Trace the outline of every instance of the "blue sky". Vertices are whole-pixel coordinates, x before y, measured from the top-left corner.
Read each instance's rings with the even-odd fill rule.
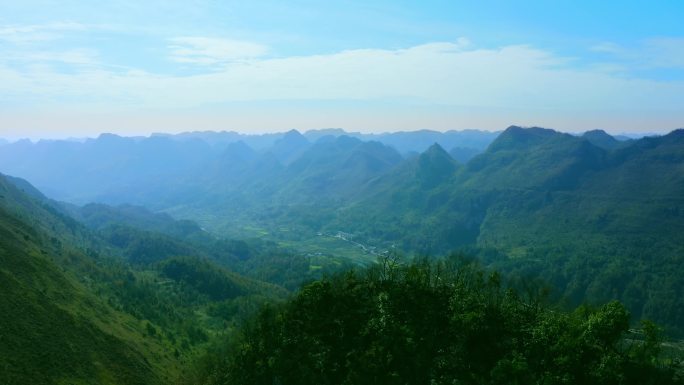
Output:
[[[106,2],[27,0],[0,2],[0,138],[92,136],[104,131],[131,134],[211,129],[261,132],[332,127],[369,132],[421,129],[501,129],[511,124],[544,126],[574,132],[597,128],[615,132],[665,132],[684,126],[684,1],[265,1],[115,1]]]

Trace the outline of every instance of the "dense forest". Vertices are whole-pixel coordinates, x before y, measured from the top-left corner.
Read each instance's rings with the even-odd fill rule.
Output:
[[[51,384],[65,381],[92,384],[152,384],[172,383],[182,377],[184,368],[212,340],[234,329],[256,312],[261,304],[286,298],[288,291],[280,286],[240,275],[212,261],[199,249],[163,234],[123,227],[95,231],[67,215],[60,205],[32,190],[30,195],[16,185],[27,188],[25,182],[0,177],[0,268],[2,291],[0,298],[1,330],[0,356],[4,368],[0,373],[0,382],[12,384]]]
[[[546,304],[539,293],[521,293],[506,287],[498,273],[485,271],[472,262],[457,256],[433,263],[423,261],[400,265],[392,256],[384,259],[375,267],[362,271],[349,271],[305,285],[293,299],[282,305],[266,307],[226,345],[210,351],[200,363],[196,383],[221,384],[355,384],[363,383],[404,384],[665,384],[683,383],[677,373],[679,362],[661,351],[662,335],[657,326],[645,320],[639,333],[629,330],[629,314],[620,302],[611,302],[597,308],[583,306],[566,313]]]

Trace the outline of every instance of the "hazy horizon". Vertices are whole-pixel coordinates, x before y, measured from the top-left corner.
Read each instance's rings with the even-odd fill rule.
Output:
[[[236,133],[242,135],[257,135],[283,134],[290,131],[295,130],[303,134],[313,131],[336,130],[342,130],[346,133],[351,134],[376,135],[390,134],[404,132],[410,132],[429,131],[445,133],[448,132],[461,132],[474,131],[495,133],[500,132],[511,126],[519,126],[524,128],[539,127],[574,135],[580,135],[585,132],[595,130],[602,130],[613,136],[622,136],[632,138],[638,138],[648,136],[663,135],[682,128],[674,128],[670,130],[662,132],[612,132],[598,128],[590,130],[578,131],[565,131],[556,129],[552,127],[510,125],[497,129],[484,129],[472,128],[441,130],[435,130],[428,128],[423,128],[406,130],[368,131],[361,131],[345,129],[341,127],[330,127],[306,129],[292,128],[288,128],[270,131],[254,132],[227,129],[215,130],[181,130],[173,132],[169,131],[139,132],[116,132],[106,131],[90,133],[82,136],[65,134],[52,136],[28,136],[24,135],[12,136],[0,136],[0,141],[4,140],[9,143],[13,143],[23,140],[29,140],[34,143],[43,140],[47,140],[84,141],[90,139],[96,139],[102,135],[112,134],[123,137],[138,138],[149,138],[155,136],[171,136],[187,134],[204,133]]]
[[[76,1],[31,0],[0,5],[0,137],[85,137],[102,131],[130,135],[164,132],[231,129],[247,132],[271,132],[291,128],[343,127],[349,131],[376,132],[430,129],[439,131],[471,128],[497,131],[510,125],[549,127],[570,133],[602,128],[608,132],[666,132],[684,125],[684,35],[679,18],[684,6],[672,1],[644,6],[613,1],[601,2],[544,3],[530,0],[513,3],[494,0],[476,3],[435,1],[421,2],[359,1],[320,3],[308,1],[272,2],[138,2],[123,0],[94,5]]]

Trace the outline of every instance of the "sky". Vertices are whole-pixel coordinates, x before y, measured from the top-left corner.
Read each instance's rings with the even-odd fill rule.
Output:
[[[499,130],[511,125],[542,126],[573,133],[600,128],[612,133],[667,132],[684,126],[684,1],[564,1],[514,1],[350,1],[112,0],[105,2],[74,0],[0,0],[0,136],[8,139],[98,136],[102,131],[127,135],[202,130],[230,130],[255,133],[337,127],[353,131],[376,132],[423,129],[446,130],[474,129]]]

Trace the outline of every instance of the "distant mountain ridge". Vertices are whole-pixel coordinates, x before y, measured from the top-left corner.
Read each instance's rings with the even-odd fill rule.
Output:
[[[254,148],[246,140],[211,144],[191,134],[179,138],[133,139],[109,137],[83,143],[30,144],[18,143],[0,148],[0,165],[20,176],[40,180],[49,192],[67,188],[72,197],[110,204],[134,203],[181,218],[192,219],[215,234],[245,237],[262,236],[293,244],[326,233],[350,233],[359,241],[380,248],[434,254],[466,249],[479,255],[483,260],[516,274],[538,276],[552,283],[569,302],[602,301],[617,298],[626,303],[636,318],[652,318],[684,333],[684,300],[665,293],[684,292],[684,279],[671,274],[684,268],[684,130],[676,130],[666,135],[621,141],[599,130],[575,136],[543,128],[510,126],[462,163],[447,152],[459,145],[454,142],[430,140],[435,132],[379,134],[370,142],[337,130],[269,136],[272,145]],[[406,154],[402,143],[411,143],[422,150]],[[441,133],[443,139],[470,134]],[[183,147],[187,139],[201,154]],[[110,155],[89,161],[97,153]]]
[[[94,201],[113,203],[151,204],[142,196],[129,196],[119,200],[122,190],[131,191],[136,189],[154,190],[155,186],[168,185],[170,181],[193,179],[222,163],[221,168],[236,169],[250,157],[253,162],[274,164],[274,160],[266,161],[270,156],[285,166],[293,162],[320,139],[325,140],[341,136],[351,137],[365,141],[377,141],[394,148],[401,154],[423,151],[436,142],[448,149],[458,146],[466,159],[480,152],[495,138],[497,134],[483,131],[450,131],[446,132],[426,131],[373,134],[347,133],[341,130],[308,131],[304,135],[293,129],[285,133],[256,135],[241,134],[234,132],[193,132],[177,134],[154,134],[149,137],[123,137],[112,134],[103,134],[95,139],[88,139],[82,142],[54,140],[43,140],[36,143],[20,141],[3,146],[0,152],[0,171],[13,175],[20,175],[54,198],[82,204]],[[251,153],[261,154],[258,160]]]

